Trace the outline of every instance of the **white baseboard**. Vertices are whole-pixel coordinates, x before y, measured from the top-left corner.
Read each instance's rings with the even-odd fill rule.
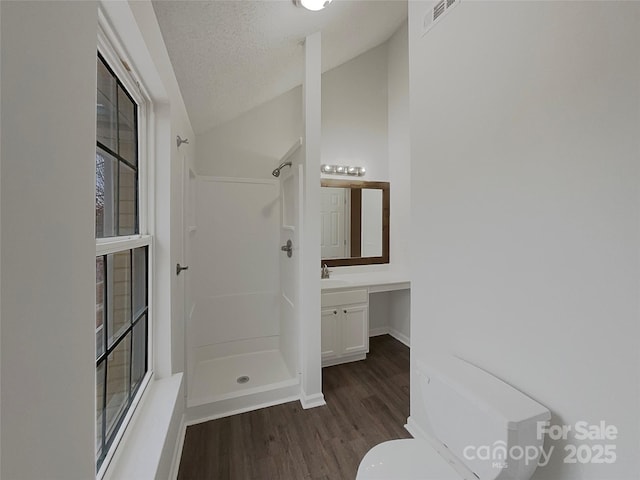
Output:
[[[185,439],[187,426],[186,423],[186,416],[187,415],[183,414],[181,420],[178,436],[174,452],[171,468],[171,474],[170,479],[175,480],[178,476],[181,457]]]
[[[389,327],[385,326],[384,327],[380,327],[374,328],[369,330],[369,337],[372,337],[384,335],[389,333]]]
[[[407,422],[403,427],[415,438],[427,440],[429,438],[421,427],[419,427],[413,418],[409,415]]]
[[[410,338],[397,330],[389,326],[382,326],[384,327],[379,327],[369,330],[369,337],[373,337],[388,334],[405,345],[410,348]]]
[[[308,409],[326,405],[323,394],[319,393],[311,395],[307,395],[303,392],[301,392],[300,401],[301,405],[304,409]]]
[[[341,364],[346,363],[363,360],[367,359],[366,358],[366,353],[357,353],[350,355],[345,355],[335,358],[331,358],[322,360],[322,367],[329,367]]]
[[[410,348],[411,347],[410,342],[410,338],[397,330],[394,329],[390,327],[388,333],[393,337],[405,345]]]

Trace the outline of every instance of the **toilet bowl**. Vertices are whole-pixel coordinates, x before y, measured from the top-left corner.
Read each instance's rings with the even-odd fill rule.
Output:
[[[357,479],[376,480],[400,480],[411,479],[434,480],[458,480],[462,478],[449,462],[444,459],[427,441],[419,439],[404,439],[388,441],[377,445],[370,450],[361,461],[358,471]]]
[[[362,459],[358,469],[357,480],[529,480],[537,466],[544,440],[538,433],[538,422],[548,422],[551,413],[545,407],[481,369],[456,357],[432,357],[427,363],[417,362],[415,368],[424,406],[425,418],[420,428],[425,434],[426,439],[407,439],[387,441],[372,448]],[[528,455],[519,456],[520,450]]]

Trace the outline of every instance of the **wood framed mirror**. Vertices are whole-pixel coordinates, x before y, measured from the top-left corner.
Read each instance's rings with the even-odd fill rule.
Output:
[[[389,182],[379,182],[352,180],[321,179],[321,265],[332,267],[389,263],[389,244],[390,186]]]

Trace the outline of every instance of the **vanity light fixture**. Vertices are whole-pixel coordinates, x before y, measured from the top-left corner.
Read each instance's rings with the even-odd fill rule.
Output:
[[[293,0],[293,3],[297,6],[301,6],[308,10],[313,11],[319,11],[323,9],[330,4],[333,0]]]
[[[327,174],[347,175],[356,176],[364,176],[366,172],[365,168],[363,167],[352,166],[334,165],[323,164],[321,167],[321,172]]]

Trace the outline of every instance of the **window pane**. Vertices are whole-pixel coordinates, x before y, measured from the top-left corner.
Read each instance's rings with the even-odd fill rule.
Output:
[[[96,238],[101,238],[115,236],[116,232],[116,227],[115,206],[118,180],[117,175],[117,160],[105,151],[98,147],[96,153],[96,198],[95,202],[96,214]]]
[[[116,152],[116,80],[98,57],[97,64],[97,103],[96,107],[97,117],[97,141]]]
[[[104,267],[104,257],[101,256],[96,258],[96,358],[99,358],[103,354],[105,349],[104,342],[104,316],[105,312],[104,303],[105,298]]]
[[[96,374],[96,459],[101,457],[103,446],[103,425],[102,425],[104,401],[104,383],[105,363],[104,361],[97,367]]]
[[[132,364],[132,391],[133,393],[146,373],[146,346],[147,328],[146,313],[133,328],[133,341]]]
[[[107,357],[106,414],[106,426],[107,438],[112,434],[127,406],[129,397],[129,385],[131,333],[128,333],[111,354]]]
[[[108,314],[107,331],[110,347],[127,328],[131,323],[131,251],[128,250],[107,256],[107,272],[108,284],[107,293],[108,297],[107,310]]]
[[[135,171],[121,162],[120,164],[119,191],[119,235],[129,235],[137,233],[137,181]]]
[[[136,109],[135,105],[122,89],[119,85],[118,87],[118,109],[119,113],[118,134],[119,145],[118,154],[123,158],[133,165],[137,167],[137,146]]]
[[[133,264],[134,269],[133,274],[134,282],[133,286],[134,310],[134,319],[138,317],[140,313],[144,310],[147,305],[147,247],[141,247],[133,250],[134,259]]]

